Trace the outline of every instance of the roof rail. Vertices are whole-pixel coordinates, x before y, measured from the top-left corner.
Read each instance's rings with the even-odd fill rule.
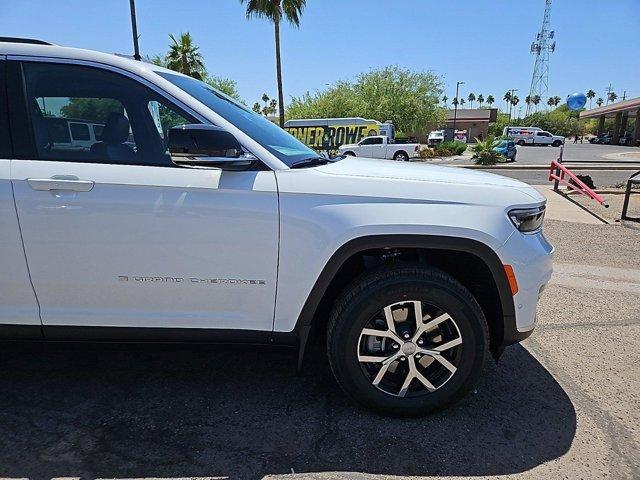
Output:
[[[52,43],[37,39],[24,38],[14,37],[0,37],[0,43],[21,43],[26,44],[47,45],[52,46]]]

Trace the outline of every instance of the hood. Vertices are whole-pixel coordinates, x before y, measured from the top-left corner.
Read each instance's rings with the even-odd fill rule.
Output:
[[[355,157],[348,157],[337,162],[310,169],[327,177],[327,189],[342,193],[350,192],[369,195],[374,192],[378,195],[399,198],[438,198],[444,201],[451,199],[462,201],[472,198],[487,203],[506,202],[522,204],[541,203],[545,201],[544,197],[532,187],[518,180],[477,170],[457,167],[431,165],[420,162],[403,162]],[[352,180],[358,178],[362,179],[361,188],[356,188]],[[497,196],[497,189],[504,193]],[[338,186],[344,184],[344,190]],[[347,183],[343,183],[348,179],[352,179]]]
[[[330,174],[377,178],[445,183],[461,185],[487,185],[522,188],[532,188],[518,180],[477,170],[455,167],[430,165],[422,162],[403,162],[355,157],[348,157],[340,161],[317,168],[322,172]]]

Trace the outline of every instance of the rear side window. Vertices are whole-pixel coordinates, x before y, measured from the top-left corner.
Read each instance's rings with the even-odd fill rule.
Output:
[[[7,101],[6,78],[5,72],[6,70],[6,61],[0,61],[0,158],[7,158],[11,157],[11,145],[8,121],[8,108]]]

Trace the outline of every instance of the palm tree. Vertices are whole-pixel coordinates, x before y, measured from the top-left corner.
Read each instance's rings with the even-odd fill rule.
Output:
[[[604,102],[604,100],[600,97],[599,97],[596,102],[597,106],[600,107],[601,107]]]
[[[512,98],[512,94],[511,91],[507,91],[504,96],[503,99],[507,104],[508,106],[510,103]]]
[[[541,98],[540,95],[534,95],[531,99],[531,101],[534,105],[536,108],[536,112],[538,109],[537,107],[540,102],[541,102]]]
[[[284,116],[285,112],[282,76],[280,40],[280,24],[283,19],[296,27],[299,27],[301,15],[306,5],[306,0],[239,0],[243,4],[247,3],[246,14],[247,18],[255,17],[260,18],[264,18],[274,23],[276,59],[276,65],[279,111],[279,119],[280,127],[284,127]]]
[[[200,80],[206,77],[206,70],[204,64],[203,58],[199,51],[199,47],[195,45],[189,32],[181,34],[178,41],[171,33],[169,36],[173,43],[170,48],[165,58],[167,68]]]
[[[614,92],[609,92],[607,96],[607,104],[610,102],[615,102],[615,101],[618,97],[616,93]]]
[[[548,106],[553,107],[555,104],[555,98],[553,97],[549,97],[547,101]]]
[[[517,95],[513,95],[511,98],[511,103],[514,107],[518,104],[520,100],[518,96]]]
[[[589,100],[589,109],[593,108],[592,107],[592,101],[593,99],[596,95],[595,91],[594,91],[591,89],[589,89],[586,95],[586,96]]]
[[[461,98],[460,101],[460,106],[462,107],[465,103],[465,99],[463,98]]]
[[[495,101],[494,97],[492,95],[488,95],[488,96],[486,100],[487,104],[491,107],[491,106]]]
[[[485,100],[483,94],[479,94],[477,98],[477,100],[479,103],[479,108],[482,108],[482,105]]]
[[[559,96],[554,96],[553,98],[554,102],[554,106],[556,107],[560,104],[561,100],[561,97]]]
[[[531,105],[532,101],[532,99],[531,95],[527,95],[525,98],[525,102],[527,106],[528,107]],[[528,109],[527,107],[527,112],[529,109],[529,107]]]
[[[458,98],[456,97],[454,97],[453,101],[452,99],[452,104],[455,106],[459,104]]]
[[[447,104],[448,98],[445,94],[445,96],[443,96],[442,100],[446,108]]]
[[[473,103],[476,99],[476,97],[474,93],[469,93],[468,98],[467,98],[471,105],[470,104],[470,108],[473,108]]]

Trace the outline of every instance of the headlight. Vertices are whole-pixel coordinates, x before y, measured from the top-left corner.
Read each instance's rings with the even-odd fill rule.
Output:
[[[526,209],[516,209],[509,211],[509,218],[518,230],[524,233],[531,233],[541,229],[545,213],[545,206]]]

